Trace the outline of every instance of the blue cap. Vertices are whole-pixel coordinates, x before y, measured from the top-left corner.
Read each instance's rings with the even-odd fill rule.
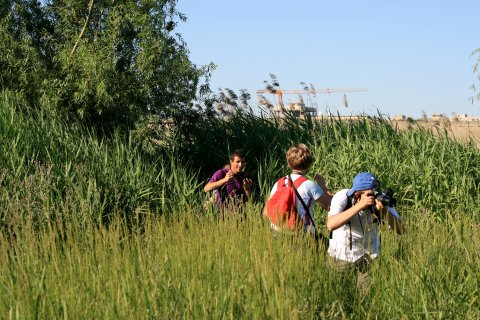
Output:
[[[352,188],[347,191],[347,196],[351,196],[357,191],[373,189],[374,190],[380,187],[380,183],[373,174],[366,172],[362,172],[358,174],[357,174],[353,180],[353,183]]]

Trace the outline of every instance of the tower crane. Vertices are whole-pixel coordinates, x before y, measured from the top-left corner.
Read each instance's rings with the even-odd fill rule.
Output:
[[[317,90],[312,89],[308,90],[283,90],[276,88],[270,89],[258,90],[255,92],[259,95],[265,93],[276,94],[278,98],[278,107],[273,110],[282,113],[287,110],[283,103],[283,94],[299,94],[297,95],[305,94],[322,94],[343,93],[345,94],[345,98],[344,102],[347,107],[346,96],[346,92],[358,92],[367,91],[367,88],[339,88],[331,89],[333,88],[328,88]],[[303,104],[303,102],[295,104],[289,106],[289,111],[298,111],[302,113],[308,112],[306,113],[316,112],[316,110],[308,110],[313,108],[306,108]]]

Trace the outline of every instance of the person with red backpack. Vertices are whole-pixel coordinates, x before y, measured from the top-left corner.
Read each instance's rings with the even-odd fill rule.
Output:
[[[311,234],[315,234],[315,224],[312,216],[314,204],[319,203],[324,209],[328,210],[332,197],[332,195],[326,186],[324,178],[320,175],[315,176],[315,182],[306,178],[306,174],[313,163],[313,157],[308,147],[304,144],[296,144],[289,148],[286,154],[286,158],[288,166],[293,171],[286,176],[281,177],[274,185],[272,189],[264,210],[264,215],[268,217],[270,221],[270,225],[272,229],[280,232],[289,231],[294,232],[303,231]]]

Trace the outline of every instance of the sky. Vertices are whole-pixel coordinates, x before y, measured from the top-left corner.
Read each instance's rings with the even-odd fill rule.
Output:
[[[252,97],[252,106],[257,104],[256,90],[265,88],[264,80],[270,80],[269,74],[275,73],[283,90],[303,89],[300,82],[311,83],[318,90],[328,88],[367,88],[366,92],[347,92],[348,108],[343,105],[344,94],[317,94],[315,101],[319,113],[337,112],[342,115],[373,114],[379,113],[390,116],[401,114],[414,118],[421,118],[423,111],[429,116],[440,113],[452,116],[452,112],[474,116],[480,115],[480,101],[472,103],[469,98],[475,94],[470,87],[473,83],[480,87],[480,82],[472,70],[478,56],[470,56],[480,45],[478,21],[480,10],[480,0],[451,1],[439,0],[368,1],[340,0],[298,0],[294,1],[248,0],[237,1],[219,0],[179,0],[176,9],[187,16],[187,22],[181,22],[176,29],[187,43],[191,61],[199,66],[212,62],[218,65],[211,78],[211,87],[215,92],[218,88],[247,89]],[[284,95],[284,102],[298,102],[298,95]]]

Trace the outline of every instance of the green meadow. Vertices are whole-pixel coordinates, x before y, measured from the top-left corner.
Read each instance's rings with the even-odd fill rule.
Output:
[[[42,109],[31,110],[13,93],[5,91],[0,96],[0,316],[5,319],[66,319],[169,318],[216,319],[476,319],[480,318],[479,284],[480,278],[480,196],[480,154],[474,143],[456,143],[445,132],[433,133],[415,127],[408,131],[396,130],[387,119],[376,117],[353,121],[340,121],[334,117],[315,120],[289,117],[281,120],[242,112],[226,118],[203,116],[184,135],[166,134],[154,142],[140,131],[102,135],[82,125],[60,120]],[[312,239],[302,237],[274,236],[260,216],[266,198],[273,183],[287,171],[284,155],[290,144],[304,142],[312,149],[315,159],[310,175],[323,174],[330,188],[335,191],[348,187],[357,172],[373,171],[385,187],[392,187],[398,200],[397,209],[403,216],[408,231],[401,237],[381,228],[382,253],[370,270],[368,289],[362,294],[355,286],[355,274],[339,273],[330,268],[326,254]],[[256,180],[255,199],[233,215],[222,218],[213,208],[203,206],[208,196],[203,193],[203,185],[212,173],[226,163],[230,150],[241,148],[247,153],[248,171]],[[313,216],[324,235],[325,211],[318,207]]]

